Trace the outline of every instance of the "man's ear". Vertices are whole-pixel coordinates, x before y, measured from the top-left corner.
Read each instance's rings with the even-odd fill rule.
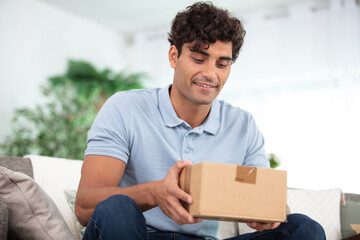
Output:
[[[172,68],[175,68],[176,66],[176,65],[178,58],[178,51],[176,47],[174,46],[176,45],[172,45],[169,50],[169,54],[168,52],[169,58],[169,62]]]

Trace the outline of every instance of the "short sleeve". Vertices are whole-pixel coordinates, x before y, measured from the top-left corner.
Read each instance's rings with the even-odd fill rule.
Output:
[[[248,122],[248,137],[247,148],[245,157],[244,161],[244,165],[262,167],[268,168],[270,165],[265,152],[265,146],[264,148],[265,142],[263,136],[256,125],[254,118],[250,115]]]
[[[119,159],[127,163],[130,153],[129,145],[130,147],[129,138],[131,113],[125,93],[119,92],[108,99],[99,112],[88,134],[87,144],[87,148],[85,152],[85,156],[90,155],[100,155],[112,157]]]

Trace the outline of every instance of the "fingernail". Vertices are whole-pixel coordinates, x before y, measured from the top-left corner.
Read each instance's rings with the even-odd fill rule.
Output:
[[[189,217],[188,220],[189,223],[192,223],[192,217]]]

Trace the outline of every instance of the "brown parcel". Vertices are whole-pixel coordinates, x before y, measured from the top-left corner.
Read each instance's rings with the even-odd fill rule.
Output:
[[[286,221],[286,211],[287,193],[286,172],[267,168],[251,167],[217,163],[203,162],[184,168],[180,175],[180,187],[194,198],[192,205],[183,204],[192,216],[207,219],[235,221],[282,222]]]

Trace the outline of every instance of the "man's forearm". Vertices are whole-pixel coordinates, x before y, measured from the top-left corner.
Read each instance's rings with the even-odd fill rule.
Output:
[[[97,204],[102,201],[113,195],[122,194],[131,197],[138,205],[142,211],[146,211],[156,206],[155,198],[153,194],[156,187],[157,181],[151,182],[137,185],[130,187],[123,188],[119,187],[107,186],[92,186],[79,188],[76,198],[75,207],[75,212],[78,219],[80,223],[84,226],[86,226]]]

